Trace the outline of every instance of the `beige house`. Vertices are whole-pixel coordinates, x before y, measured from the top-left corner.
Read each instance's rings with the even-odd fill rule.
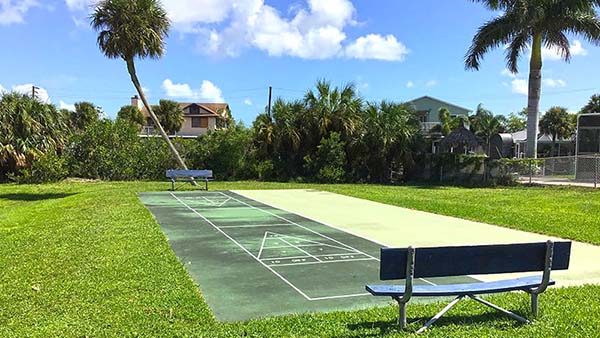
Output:
[[[173,137],[193,138],[206,133],[210,130],[226,127],[227,121],[231,120],[231,114],[230,109],[227,103],[179,103],[180,106],[184,113],[183,118],[184,118],[181,130],[175,135],[169,135]],[[140,108],[146,119],[147,123],[142,129],[141,136],[148,136],[156,134],[155,128],[151,118],[148,112],[142,104],[141,100],[137,96],[131,97],[131,105]]]

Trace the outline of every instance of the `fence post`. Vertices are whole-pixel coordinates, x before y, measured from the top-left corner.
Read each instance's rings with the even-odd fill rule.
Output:
[[[598,186],[598,173],[600,165],[600,156],[596,156],[594,166],[594,188],[595,190]]]
[[[533,162],[530,158],[528,161],[529,161],[529,182],[530,186],[532,184],[533,170]]]

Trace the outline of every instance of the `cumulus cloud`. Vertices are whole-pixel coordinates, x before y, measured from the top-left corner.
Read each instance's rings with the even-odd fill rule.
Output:
[[[6,90],[1,84],[0,87],[0,94],[1,94],[5,92],[6,92]]]
[[[511,70],[505,69],[501,72],[501,75],[512,78],[516,78],[517,76],[517,75],[510,71]]]
[[[167,96],[173,98],[177,98],[198,100],[202,100],[213,103],[225,102],[221,89],[216,86],[211,82],[207,80],[203,80],[199,89],[193,89],[189,84],[183,83],[174,83],[169,79],[165,79],[162,86]]]
[[[554,61],[561,60],[561,55],[560,51],[556,48],[548,48],[544,47],[542,50],[542,56],[544,60]],[[586,49],[582,45],[581,41],[575,39],[571,45],[570,43],[570,48],[571,56],[586,56],[588,53]]]
[[[545,79],[542,81],[545,86],[553,88],[558,87],[566,87],[566,83],[565,81],[560,79],[556,79],[548,78],[549,79]]]
[[[198,36],[198,50],[209,55],[236,57],[246,48],[255,48],[263,51],[272,56],[289,56],[307,59],[325,59],[339,57],[393,61],[402,61],[408,50],[394,35],[368,34],[347,43],[346,27],[356,25],[356,9],[350,0],[305,0],[301,3],[292,5],[288,9],[288,14],[283,14],[273,7],[265,4],[265,0],[163,0],[163,4],[173,24],[173,29],[184,34],[194,34]],[[73,11],[82,11],[98,0],[65,0],[68,7]],[[75,24],[80,26],[80,21],[74,19]]]
[[[528,84],[527,80],[523,79],[516,78],[511,82],[512,88],[512,92],[518,94],[524,95],[528,95]]]
[[[65,109],[71,111],[75,111],[75,105],[73,104],[68,104],[61,100],[59,102],[59,109]]]
[[[252,100],[248,98],[246,98],[243,102],[245,105],[252,106],[253,104]]]
[[[390,61],[403,61],[408,51],[405,45],[400,42],[392,35],[382,36],[378,34],[369,34],[359,38],[345,48],[345,54],[347,57],[359,59],[372,59]]]
[[[438,81],[436,80],[431,80],[427,81],[425,85],[428,87],[432,87],[438,84]]]
[[[37,86],[36,91],[36,97],[39,101],[47,103],[51,103],[51,101],[48,93],[46,89]],[[31,95],[32,91],[33,84],[21,84],[23,85],[18,85],[12,86],[12,90],[16,92],[28,95]]]
[[[24,18],[28,11],[33,8],[41,5],[39,1],[35,0],[0,0],[0,25],[8,25],[18,23],[22,23],[25,21]]]
[[[406,84],[406,88],[413,88],[414,86],[414,85],[413,81],[408,81]]]

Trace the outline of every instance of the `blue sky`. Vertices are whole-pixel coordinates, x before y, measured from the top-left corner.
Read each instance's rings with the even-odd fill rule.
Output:
[[[464,71],[463,57],[478,26],[497,15],[467,0],[380,0],[376,1],[356,0],[163,0],[174,25],[167,43],[167,52],[162,60],[138,61],[138,73],[151,101],[167,98],[183,102],[229,102],[235,118],[249,124],[266,106],[268,85],[274,86],[274,96],[289,99],[298,98],[319,79],[326,79],[337,85],[354,82],[364,99],[404,101],[425,95],[429,95],[472,109],[480,103],[497,114],[507,114],[526,106],[528,59],[522,59],[521,74],[506,74],[502,49],[487,55],[480,71]],[[0,0],[0,40],[3,46],[0,56],[0,90],[30,90],[31,84],[41,87],[42,96],[58,106],[67,107],[85,99],[100,106],[112,118],[135,92],[122,61],[105,59],[96,46],[96,33],[89,28],[87,17],[92,0]],[[555,52],[546,49],[543,72],[544,80],[541,109],[557,105],[576,111],[587,102],[591,95],[600,91],[600,49],[573,35],[571,39],[574,57],[569,65],[557,59]]]

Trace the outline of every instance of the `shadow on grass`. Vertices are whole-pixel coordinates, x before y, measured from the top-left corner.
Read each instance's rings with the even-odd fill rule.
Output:
[[[525,324],[515,321],[500,313],[494,312],[488,312],[477,315],[446,315],[435,322],[429,329],[441,328],[452,325],[487,325],[490,329],[501,330],[505,330],[509,328],[515,328],[528,324]],[[391,322],[383,321],[365,322],[347,325],[348,329],[352,331],[357,331],[357,337],[381,336],[392,333],[399,333],[404,332],[408,334],[414,333],[432,318],[421,316],[419,317],[408,318],[408,328],[403,332],[396,321]],[[526,315],[517,311],[516,314],[523,316]],[[372,331],[370,334],[364,331]]]
[[[11,193],[7,194],[0,194],[0,200],[5,199],[3,200],[18,201],[41,201],[46,200],[61,199],[75,194],[72,193],[68,194],[60,193],[47,193],[43,194],[27,193]]]

